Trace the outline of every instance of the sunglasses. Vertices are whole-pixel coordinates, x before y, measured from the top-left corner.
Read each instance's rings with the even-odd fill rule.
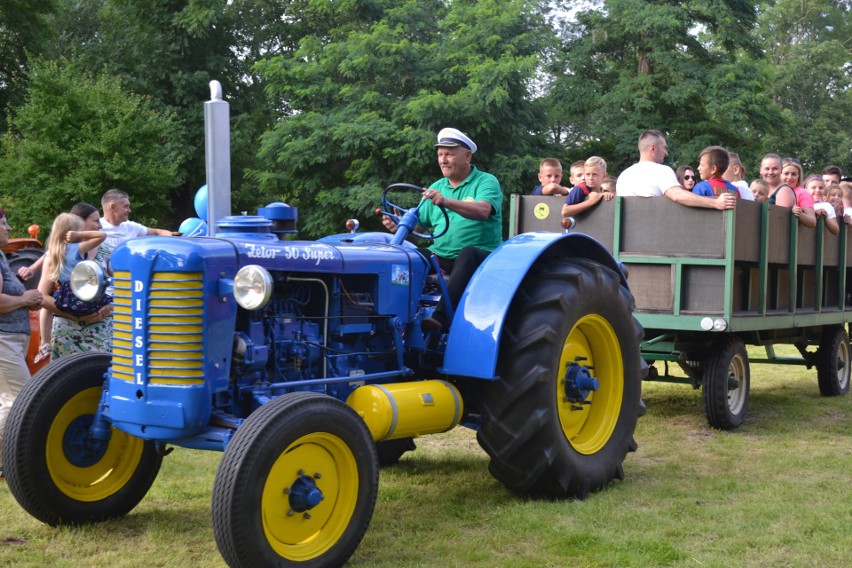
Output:
[[[685,175],[683,176],[685,180],[692,180],[696,179],[696,176],[694,175]]]

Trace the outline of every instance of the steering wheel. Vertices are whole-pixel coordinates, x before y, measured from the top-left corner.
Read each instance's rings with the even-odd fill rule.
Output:
[[[439,208],[443,215],[445,223],[443,230],[436,234],[435,232],[424,227],[427,233],[420,233],[415,230],[416,225],[419,220],[419,209],[425,201],[421,200],[416,207],[410,208],[401,207],[389,201],[388,195],[398,189],[402,189],[416,193],[421,196],[423,192],[422,188],[413,184],[403,183],[394,183],[385,188],[382,195],[382,206],[384,210],[381,213],[390,217],[401,227],[407,225],[405,218],[409,215],[414,215],[413,223],[408,229],[409,233],[421,238],[433,240],[439,238],[447,233],[450,222],[447,210],[442,204]],[[405,212],[401,219],[399,215],[392,212],[396,210]]]

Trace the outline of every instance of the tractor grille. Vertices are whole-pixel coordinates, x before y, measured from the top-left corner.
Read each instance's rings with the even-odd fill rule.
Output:
[[[144,302],[136,302],[144,306],[142,330],[143,345],[147,347],[144,352],[145,368],[142,379],[152,384],[190,385],[202,383],[204,371],[203,334],[204,325],[203,276],[202,272],[155,272]],[[113,307],[114,319],[112,367],[113,378],[132,382],[141,368],[134,366],[133,339],[133,319],[140,317],[139,313],[133,313],[133,302],[130,273],[117,271],[114,275],[114,300]]]

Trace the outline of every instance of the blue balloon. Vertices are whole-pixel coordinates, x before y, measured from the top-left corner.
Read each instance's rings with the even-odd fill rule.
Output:
[[[202,220],[207,221],[208,205],[208,188],[207,184],[203,184],[197,191],[194,198],[194,207],[198,217]]]
[[[208,233],[208,227],[205,221],[196,217],[190,217],[183,221],[179,227],[179,232],[185,237],[195,237],[206,236]]]

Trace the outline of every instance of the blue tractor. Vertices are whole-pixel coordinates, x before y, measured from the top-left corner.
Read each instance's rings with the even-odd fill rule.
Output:
[[[84,353],[56,360],[30,381],[13,406],[4,438],[3,456],[9,488],[26,511],[49,525],[91,523],[125,515],[139,503],[154,482],[169,445],[223,451],[213,489],[211,518],[219,550],[230,566],[336,566],[350,558],[368,528],[376,500],[379,466],[396,462],[419,435],[446,431],[460,424],[477,430],[477,439],[490,458],[490,473],[519,495],[548,498],[583,498],[623,475],[622,462],[636,447],[633,436],[640,408],[640,383],[647,370],[638,350],[642,329],[632,315],[634,302],[621,268],[598,242],[581,234],[530,233],[516,236],[494,251],[471,279],[446,331],[424,331],[422,325],[447,287],[433,260],[405,239],[417,228],[418,206],[401,203],[412,187],[391,185],[383,195],[383,212],[394,215],[400,227],[396,233],[349,232],[313,241],[292,240],[296,211],[283,204],[272,204],[251,215],[220,217],[213,236],[188,238],[148,237],[129,241],[113,251],[114,331],[112,353]],[[93,297],[107,282],[95,267],[82,262],[74,276],[78,296]]]

